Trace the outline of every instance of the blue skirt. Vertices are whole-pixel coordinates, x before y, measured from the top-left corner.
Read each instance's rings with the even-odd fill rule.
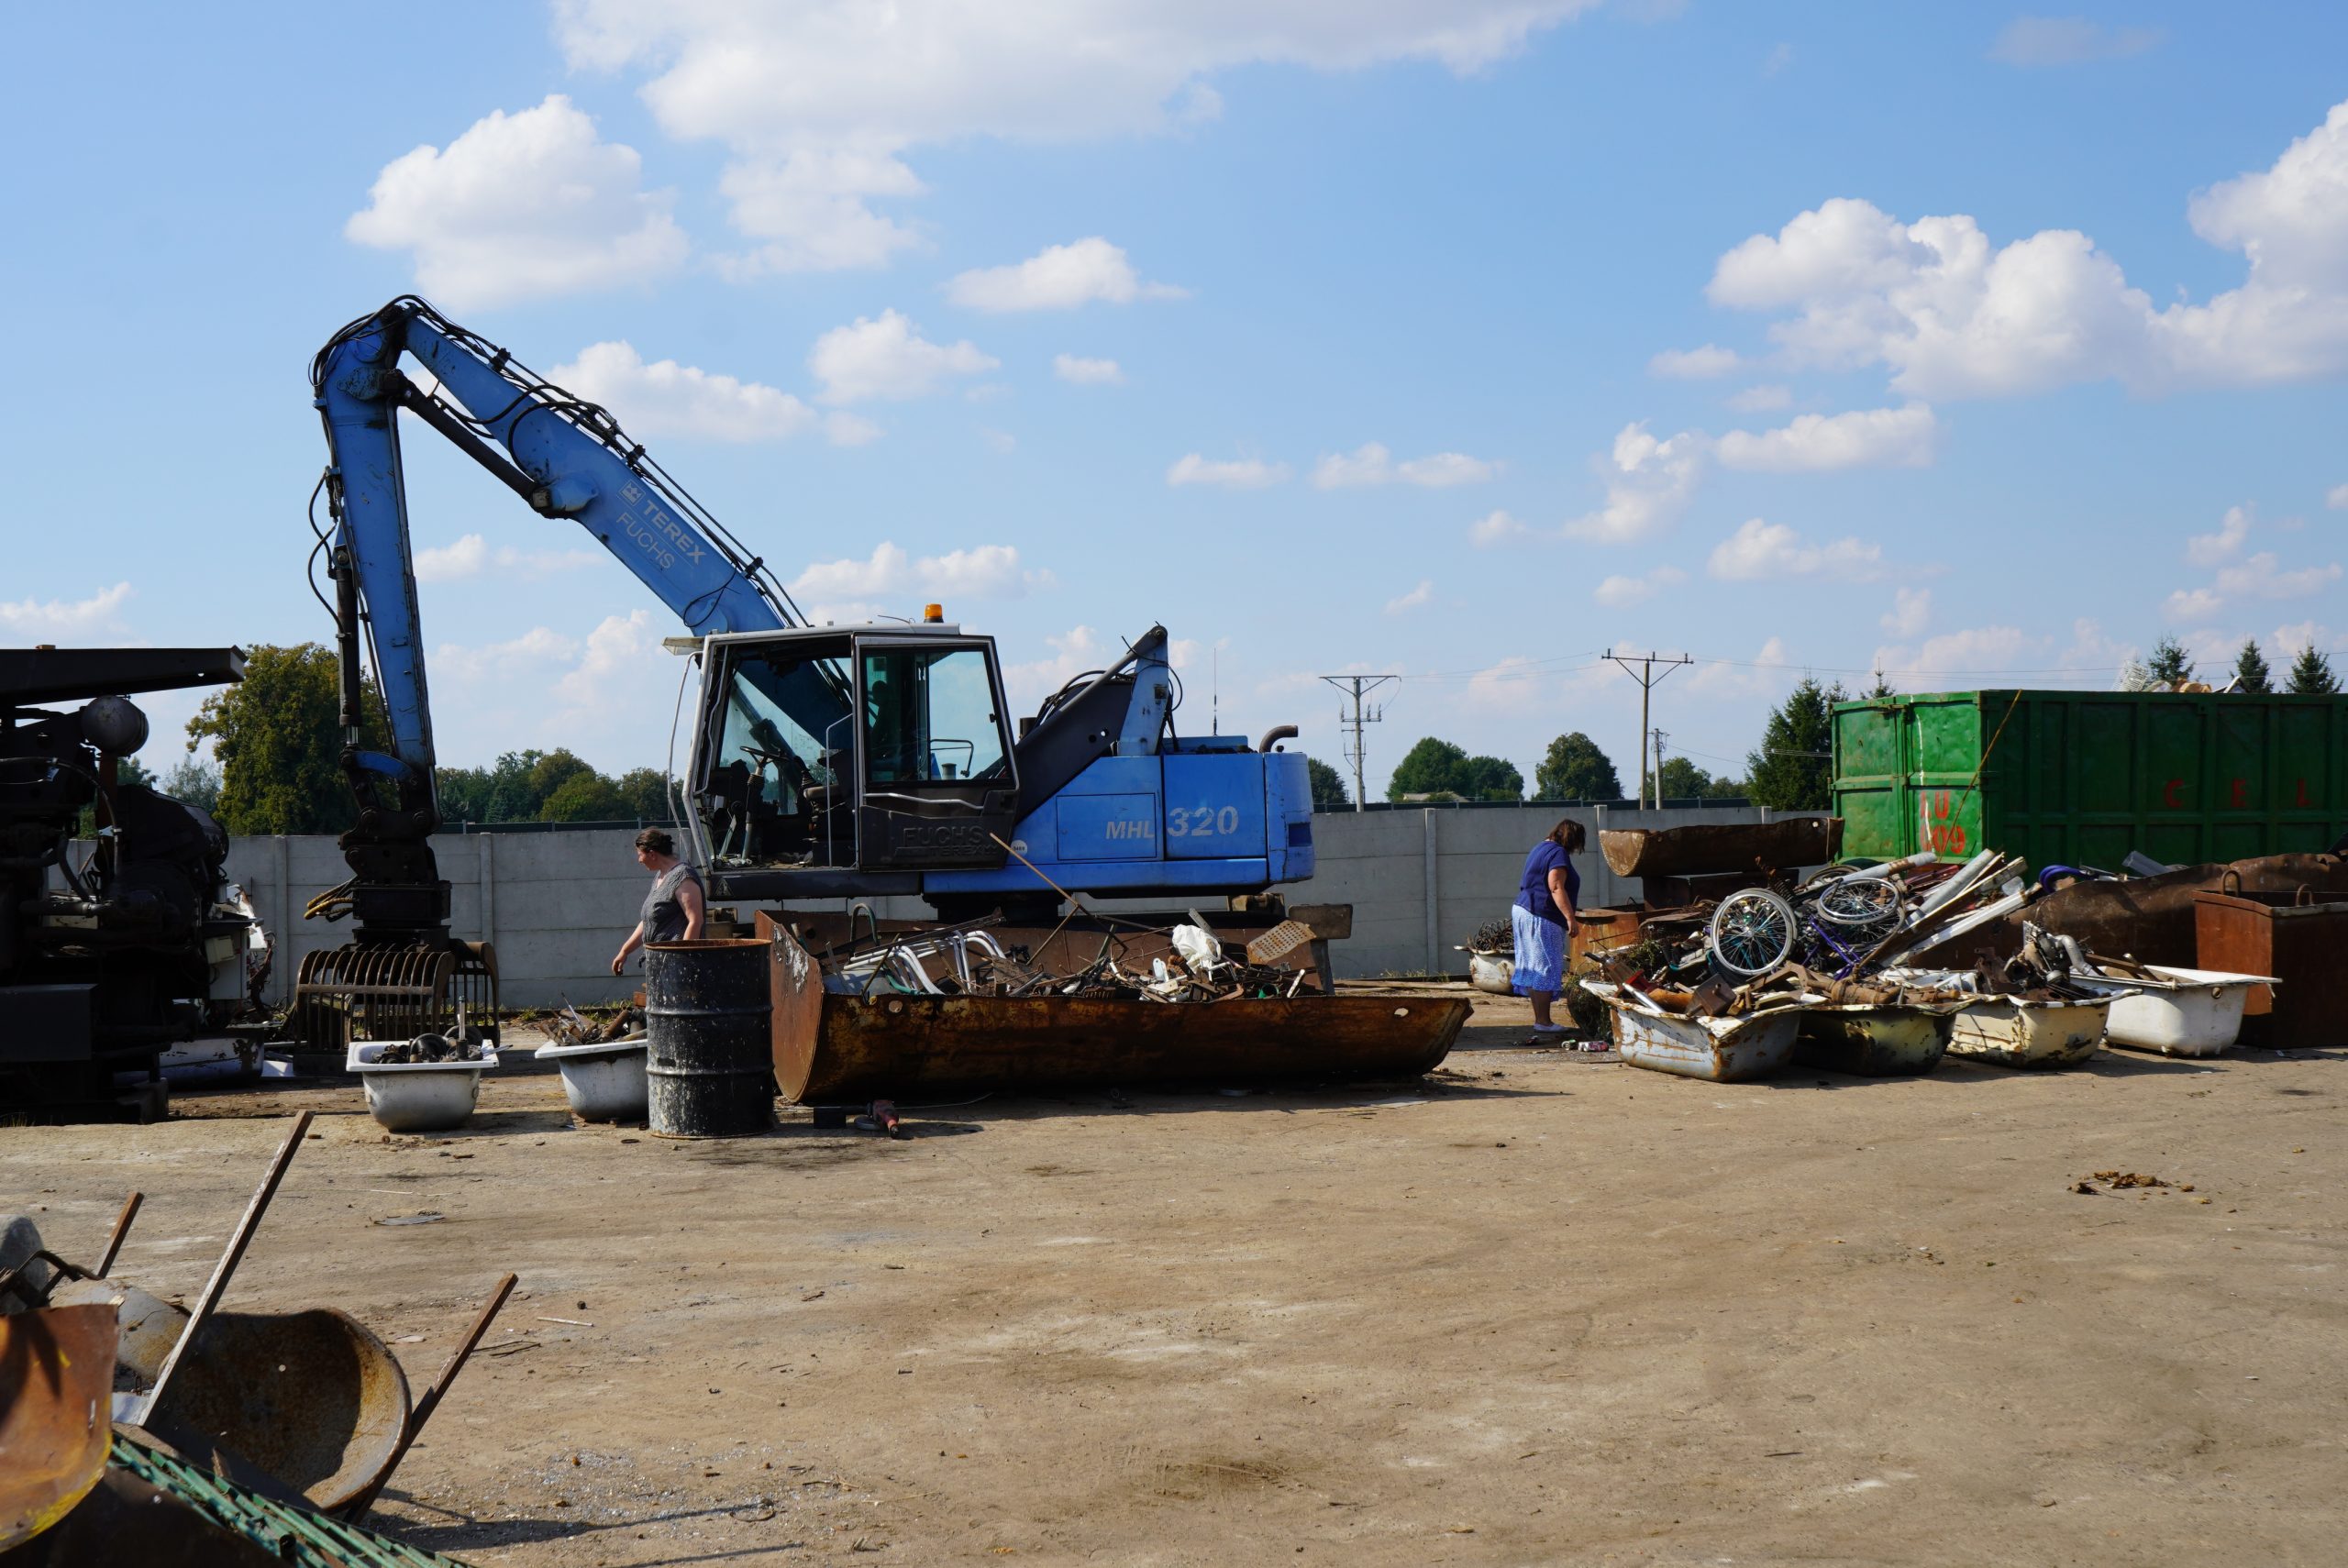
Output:
[[[1554,994],[1561,990],[1567,935],[1563,923],[1545,919],[1518,905],[1512,905],[1512,922],[1514,947],[1514,964],[1511,977],[1513,989],[1520,994],[1540,992]]]

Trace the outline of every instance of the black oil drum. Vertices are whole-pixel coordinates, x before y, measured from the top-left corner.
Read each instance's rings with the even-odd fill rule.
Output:
[[[652,1133],[674,1137],[725,1137],[759,1134],[772,1126],[774,1096],[770,1026],[769,941],[718,939],[648,944],[646,948],[648,1121]]]

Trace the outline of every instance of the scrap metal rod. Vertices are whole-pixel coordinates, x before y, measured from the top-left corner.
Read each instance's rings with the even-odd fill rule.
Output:
[[[418,1397],[395,1448],[376,1480],[341,1510],[340,1518],[354,1525],[363,1518],[383,1488],[517,1283],[517,1275],[510,1272],[500,1280],[490,1299],[468,1332],[457,1344],[435,1382]]]
[[[134,1424],[145,1425],[159,1406],[172,1377],[212,1315],[310,1125],[313,1112],[300,1111],[248,1206],[209,1281],[191,1309],[186,1324],[136,1413]]]
[[[108,1275],[127,1235],[130,1225],[143,1200],[143,1193],[135,1189],[130,1193],[118,1215],[104,1251],[91,1272],[95,1275],[103,1278]]]

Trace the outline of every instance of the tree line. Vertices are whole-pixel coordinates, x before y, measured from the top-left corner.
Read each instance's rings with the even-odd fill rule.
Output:
[[[1825,686],[1804,677],[1783,704],[1771,711],[1760,746],[1747,756],[1744,778],[1712,774],[1683,755],[1666,756],[1656,773],[1664,801],[1743,800],[1775,810],[1821,810],[1830,802],[1832,706],[1850,696],[1839,684]],[[1395,767],[1387,788],[1387,801],[1518,802],[1527,799],[1522,770],[1503,758],[1468,753],[1455,744],[1431,735],[1416,742]],[[1588,734],[1576,731],[1552,739],[1534,772],[1531,800],[1615,801],[1630,798],[1613,761]],[[1342,811],[1354,803],[1345,777],[1326,762],[1308,761],[1315,810]]]
[[[2132,690],[2176,690],[2197,682],[2196,664],[2177,639],[2165,635],[2157,642],[2150,657],[2141,663],[2133,662],[2122,672],[2121,688]],[[2341,681],[2328,656],[2310,643],[2301,648],[2278,690],[2290,695],[2331,695],[2341,692]],[[2241,646],[2230,679],[2233,691],[2244,694],[2276,694],[2273,672],[2254,638]],[[2226,681],[2210,680],[2209,685],[2223,685]]]
[[[245,679],[209,694],[187,726],[189,756],[159,781],[133,758],[120,764],[125,780],[146,783],[208,810],[230,834],[339,834],[355,823],[358,806],[339,764],[343,744],[338,663],[332,650],[314,642],[290,646],[258,645],[248,652]],[[565,748],[507,752],[487,767],[438,767],[434,775],[441,815],[446,823],[670,821],[667,778],[656,769],[637,768],[609,778]],[[387,750],[381,702],[371,677],[362,682],[362,746]],[[215,761],[208,765],[193,753],[209,738]]]

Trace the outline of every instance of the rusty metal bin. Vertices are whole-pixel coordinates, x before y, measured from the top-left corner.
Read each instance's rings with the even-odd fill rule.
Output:
[[[2246,1004],[2240,1043],[2277,1050],[2348,1044],[2348,901],[2317,901],[2324,896],[2305,885],[2289,893],[2245,890],[2231,873],[2220,891],[2197,893],[2194,903],[2198,968],[2274,977],[2278,986],[2253,988]]]

